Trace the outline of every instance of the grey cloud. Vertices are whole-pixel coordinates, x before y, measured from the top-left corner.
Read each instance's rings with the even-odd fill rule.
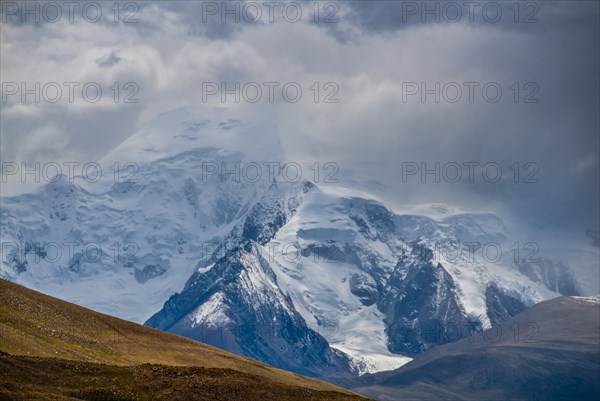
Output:
[[[522,2],[492,1],[485,0],[473,1],[446,1],[430,0],[420,1],[388,0],[353,0],[346,2],[342,2],[345,18],[369,31],[380,32],[400,30],[422,25],[449,24],[466,24],[470,26],[513,31],[546,33],[550,31],[562,30],[563,31],[586,24],[593,24],[598,18],[598,5],[587,1],[564,1],[546,0]]]
[[[138,24],[116,28],[108,24],[78,24],[76,33],[70,25],[42,25],[29,32],[14,22],[3,27],[3,45],[19,43],[10,57],[2,57],[4,80],[67,80],[70,76],[82,81],[97,80],[107,87],[112,82],[136,81],[140,87],[139,104],[46,104],[28,108],[18,103],[2,104],[2,160],[63,159],[75,156],[88,161],[99,158],[158,113],[183,106],[202,108],[200,89],[203,81],[296,81],[308,87],[313,81],[339,83],[339,105],[309,102],[310,91],[300,103],[227,104],[233,120],[257,119],[276,123],[288,155],[292,159],[332,161],[340,165],[340,185],[364,185],[394,204],[414,202],[454,203],[477,210],[492,208],[509,211],[535,230],[558,228],[583,235],[587,229],[598,230],[599,86],[598,2],[540,2],[539,24],[442,24],[402,23],[398,2],[352,2],[340,4],[338,23],[221,24],[217,21],[203,23],[199,2],[149,2],[141,5]],[[451,82],[499,82],[504,89],[503,101],[493,105],[484,101],[449,103],[402,101],[402,82]],[[497,162],[505,171],[499,184],[479,180],[473,183],[402,181],[402,162],[470,162]],[[536,82],[540,87],[538,104],[513,103],[509,86],[514,82]],[[509,166],[534,162],[539,168],[539,184],[514,184]],[[43,143],[43,138],[53,138],[54,147]],[[50,131],[38,131],[47,124],[55,128]],[[27,142],[39,137],[37,144]]]

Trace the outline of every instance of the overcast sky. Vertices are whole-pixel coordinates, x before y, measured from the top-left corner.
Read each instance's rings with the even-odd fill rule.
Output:
[[[285,9],[277,1],[271,9],[262,2],[229,3],[234,14],[222,15],[221,2],[122,2],[117,16],[112,2],[96,2],[84,10],[83,0],[71,13],[65,6],[59,19],[54,9],[41,6],[39,23],[34,14],[22,15],[21,3],[3,2],[1,29],[1,162],[33,162],[96,161],[161,112],[179,108],[227,107],[233,118],[254,119],[276,123],[288,160],[334,162],[339,166],[340,185],[359,186],[377,193],[392,205],[434,202],[461,206],[473,210],[494,210],[510,215],[535,230],[559,230],[569,236],[599,227],[599,3],[595,1],[554,1],[522,2],[516,10],[513,2],[452,3],[429,2],[425,11],[421,2],[380,1],[324,2],[298,2]],[[254,104],[244,99],[237,104],[230,95],[223,104],[219,95],[201,96],[207,82],[246,83],[279,82],[272,104],[264,96]],[[23,102],[12,83],[33,88],[55,82],[62,86],[62,98],[52,103],[53,88],[37,104],[32,94]],[[33,190],[34,183],[11,179],[2,184],[2,196]],[[100,101],[93,103],[80,97],[83,84],[95,82],[104,90]],[[282,97],[281,87],[293,81],[303,89],[302,98],[294,104]],[[440,162],[441,182],[428,175],[423,183],[419,172],[407,176],[424,163],[431,169]],[[79,82],[71,103],[64,82]],[[421,99],[421,84],[434,92],[438,82],[440,103],[433,92]],[[461,182],[453,183],[456,164],[465,167]],[[110,86],[119,83],[119,101],[115,103]],[[318,103],[311,84],[319,83]],[[95,22],[96,5],[100,5],[102,16]],[[128,94],[139,103],[123,103]],[[474,166],[472,183],[468,176],[469,165]],[[503,171],[495,182],[498,165]],[[484,177],[481,166],[489,166]]]

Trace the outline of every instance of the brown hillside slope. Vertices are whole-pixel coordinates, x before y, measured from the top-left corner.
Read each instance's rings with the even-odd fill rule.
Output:
[[[236,356],[207,345],[102,314],[39,293],[0,279],[0,400],[42,400],[233,400],[360,400],[364,398],[327,383],[275,369],[251,359]]]

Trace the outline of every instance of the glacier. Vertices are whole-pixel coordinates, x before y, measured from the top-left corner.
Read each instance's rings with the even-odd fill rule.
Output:
[[[539,247],[533,260],[509,251],[518,230],[508,221],[491,212],[459,210],[446,205],[426,204],[397,209],[367,191],[303,179],[290,180],[280,174],[262,174],[250,180],[219,166],[281,164],[287,160],[273,125],[232,119],[224,109],[203,111],[179,109],[158,116],[98,162],[101,166],[135,166],[123,175],[104,174],[96,183],[81,177],[60,176],[31,193],[2,198],[0,225],[2,248],[0,276],[34,289],[95,310],[193,338],[286,369],[312,376],[331,378],[395,369],[428,349],[490,327],[536,303],[562,295],[589,297],[598,294],[598,247]],[[506,251],[497,259],[484,253],[487,243]]]

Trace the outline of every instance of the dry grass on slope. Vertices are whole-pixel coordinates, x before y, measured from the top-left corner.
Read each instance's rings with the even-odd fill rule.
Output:
[[[361,398],[352,393],[330,384],[273,368],[252,359],[240,357],[201,343],[95,312],[88,309],[53,298],[0,279],[0,351],[9,354],[2,357],[4,376],[0,375],[0,388],[8,386],[22,374],[20,387],[27,388],[26,376],[32,378],[31,389],[35,389],[49,380],[59,380],[62,376],[67,381],[81,376],[75,368],[84,369],[86,380],[99,380],[101,385],[105,377],[133,391],[139,378],[143,386],[149,386],[156,380],[157,385],[164,384],[161,394],[178,383],[183,389],[187,385],[179,378],[184,377],[201,386],[214,380],[201,374],[218,368],[210,375],[224,375],[222,380],[235,388],[238,383],[240,392],[252,388],[251,383],[256,382],[268,393],[283,388],[295,391],[329,392],[348,400]],[[176,399],[174,395],[164,398],[154,393],[152,399]],[[94,400],[115,399],[100,396],[95,398],[79,398]],[[14,365],[8,372],[22,372],[8,375],[4,368]],[[268,395],[260,395],[260,400],[269,400]],[[98,369],[99,377],[94,376],[94,369]],[[186,398],[191,399],[219,399],[215,398]],[[276,399],[306,399],[302,398],[280,398]],[[126,399],[146,399],[142,398],[121,398]]]

